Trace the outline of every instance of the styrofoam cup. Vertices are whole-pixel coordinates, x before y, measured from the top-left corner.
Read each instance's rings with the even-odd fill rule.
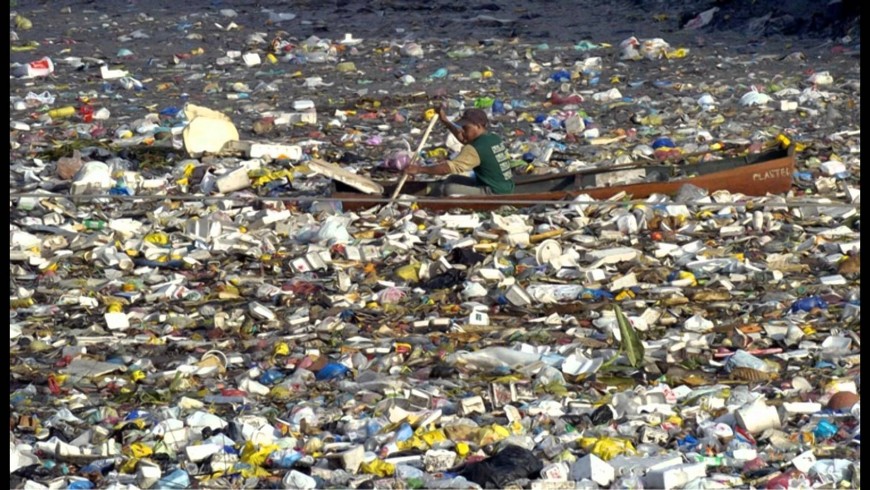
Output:
[[[763,403],[754,403],[737,410],[735,416],[737,423],[751,434],[757,434],[769,429],[779,429],[781,426],[781,420],[776,407],[767,405]]]

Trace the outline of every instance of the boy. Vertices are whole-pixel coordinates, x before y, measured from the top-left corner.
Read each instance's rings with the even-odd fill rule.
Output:
[[[513,193],[515,185],[512,179],[509,155],[500,137],[487,131],[488,121],[486,113],[479,109],[468,109],[456,123],[450,122],[442,106],[438,114],[440,120],[464,146],[455,159],[447,161],[431,166],[411,165],[404,171],[408,174],[451,175],[441,182],[433,194],[444,196],[457,195],[500,195]],[[459,175],[474,169],[475,177]]]

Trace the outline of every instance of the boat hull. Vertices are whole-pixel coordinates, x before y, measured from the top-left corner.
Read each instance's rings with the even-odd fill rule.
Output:
[[[566,189],[541,192],[523,192],[524,184],[519,182],[516,189],[520,192],[508,195],[474,196],[458,196],[437,198],[420,196],[419,208],[435,211],[446,211],[458,208],[479,211],[493,210],[508,205],[519,208],[551,203],[569,201],[583,194],[598,200],[605,200],[623,192],[635,199],[642,199],[654,194],[674,195],[683,185],[690,184],[711,192],[722,190],[754,196],[785,193],[791,189],[795,163],[794,147],[792,147],[776,156],[759,162],[741,164],[734,159],[733,167],[704,174],[662,182],[648,182],[587,188],[570,188],[571,183],[589,176],[579,173],[558,175],[548,178],[527,179],[538,183],[525,185],[531,187],[542,181],[552,183],[553,187]],[[334,192],[331,197],[343,200],[343,209],[352,211],[368,208],[381,203],[361,202],[360,198],[381,196],[366,196],[357,192]],[[426,182],[408,182],[402,192],[411,195],[424,193]],[[385,196],[390,196],[395,185],[385,185]],[[722,166],[731,161],[708,162]]]

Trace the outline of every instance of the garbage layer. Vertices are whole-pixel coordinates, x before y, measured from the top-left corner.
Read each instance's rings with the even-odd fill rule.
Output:
[[[448,4],[438,13],[415,2],[336,5],[330,12],[218,1],[181,14],[167,6],[17,3],[11,10],[10,171],[10,487],[17,488],[676,488],[860,486],[860,38],[838,32],[827,38],[780,36],[773,13],[752,36],[722,29],[726,12],[700,8],[679,22],[672,11],[601,10],[601,26],[543,34],[541,23],[568,8],[560,2]],[[526,207],[434,212],[407,194],[391,204],[379,182],[395,182],[442,104],[454,120],[467,107],[483,108],[510,151],[514,176],[675,166],[691,178],[693,165],[791,147],[796,159],[789,192],[755,195],[685,185],[672,195],[588,197]],[[427,165],[455,155],[460,145],[438,126],[418,156]],[[338,179],[383,200],[353,211],[332,195]],[[645,178],[628,170],[598,186],[640,183]]]

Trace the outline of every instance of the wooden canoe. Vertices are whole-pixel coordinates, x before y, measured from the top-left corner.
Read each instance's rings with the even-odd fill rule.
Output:
[[[515,178],[516,187],[514,195],[427,197],[428,182],[406,182],[402,194],[420,198],[419,207],[435,211],[445,211],[457,208],[482,211],[496,209],[505,205],[523,207],[571,200],[583,194],[598,200],[605,200],[623,192],[635,199],[642,199],[654,194],[674,195],[686,183],[711,191],[723,190],[754,196],[784,193],[790,190],[795,169],[795,151],[793,145],[785,149],[779,148],[760,153],[683,165],[641,164],[557,174],[521,176]],[[382,194],[367,195],[352,187],[337,181],[331,197],[341,199],[345,210],[357,210],[371,207],[380,203],[354,201],[360,198],[390,198],[396,183],[380,183],[384,189]],[[640,181],[636,183],[619,184],[629,179]]]

